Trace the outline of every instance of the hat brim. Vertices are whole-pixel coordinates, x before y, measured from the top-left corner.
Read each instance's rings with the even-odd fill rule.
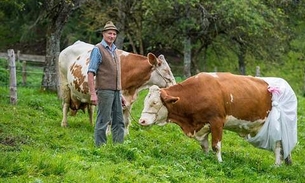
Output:
[[[113,30],[117,32],[118,34],[119,32],[117,29],[113,28],[105,28],[107,29],[102,29],[101,32],[108,31],[109,30]]]

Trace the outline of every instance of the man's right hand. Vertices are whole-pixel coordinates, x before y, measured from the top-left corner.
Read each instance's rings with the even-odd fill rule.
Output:
[[[97,96],[94,92],[94,94],[91,94],[90,100],[92,105],[95,105],[96,107],[97,103]]]

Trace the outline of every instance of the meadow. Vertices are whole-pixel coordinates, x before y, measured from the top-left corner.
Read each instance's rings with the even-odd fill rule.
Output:
[[[41,67],[29,67],[27,86],[22,86],[21,71],[20,63],[17,63],[18,99],[17,105],[11,105],[9,101],[8,72],[5,65],[1,66],[0,79],[0,183],[53,183],[79,182],[94,183],[98,182],[117,183],[157,183],[226,182],[270,182],[274,183],[291,182],[305,182],[305,160],[304,156],[305,150],[305,112],[305,99],[302,94],[298,94],[298,143],[292,152],[293,164],[289,166],[283,165],[279,167],[274,166],[274,156],[273,152],[255,148],[236,134],[225,130],[222,145],[223,163],[218,163],[212,150],[208,155],[203,153],[199,144],[193,139],[186,137],[178,125],[172,124],[161,126],[142,127],[137,122],[143,107],[143,100],[148,90],[142,91],[131,112],[132,125],[130,129],[130,135],[126,137],[123,144],[113,145],[109,136],[107,145],[100,148],[94,147],[93,136],[94,127],[89,124],[88,114],[80,111],[77,115],[68,117],[69,128],[61,128],[62,111],[61,102],[56,93],[45,92],[39,88],[42,72]]]
[[[218,163],[212,150],[208,155],[204,154],[196,141],[185,136],[177,125],[169,124],[162,127],[158,126],[144,127],[137,124],[143,104],[143,100],[147,91],[142,91],[132,110],[132,125],[130,129],[130,135],[126,137],[125,142],[121,144],[113,145],[109,136],[107,145],[97,149],[93,143],[93,128],[89,123],[87,113],[80,112],[75,116],[68,116],[69,127],[63,129],[60,125],[62,115],[61,102],[55,93],[49,93],[33,87],[18,87],[18,105],[9,105],[9,87],[0,87],[0,182],[11,183],[31,182],[35,183],[50,182],[105,182],[116,183],[120,182],[147,183],[159,182],[163,183],[198,182],[267,182],[278,183],[287,182],[305,182],[305,160],[304,156],[305,150],[304,140],[305,118],[304,113],[305,101],[304,97],[298,96],[298,143],[292,152],[293,164],[289,166],[283,165],[279,167],[274,166],[274,156],[272,152],[255,148],[236,134],[228,131],[224,131],[223,146],[223,163]]]

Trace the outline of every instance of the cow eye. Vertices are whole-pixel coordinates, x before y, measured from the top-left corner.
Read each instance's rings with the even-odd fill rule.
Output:
[[[157,101],[152,101],[151,105],[150,106],[152,107],[156,105],[157,103]]]
[[[165,74],[170,75],[170,71],[167,69],[162,70],[165,72],[163,73],[167,73]]]

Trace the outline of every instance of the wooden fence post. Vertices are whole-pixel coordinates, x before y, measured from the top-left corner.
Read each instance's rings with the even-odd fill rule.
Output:
[[[13,49],[9,49],[7,53],[8,53],[8,56],[10,64],[9,63],[10,71],[10,103],[14,105],[17,104],[17,88],[16,75],[16,71],[15,56],[14,51]]]

